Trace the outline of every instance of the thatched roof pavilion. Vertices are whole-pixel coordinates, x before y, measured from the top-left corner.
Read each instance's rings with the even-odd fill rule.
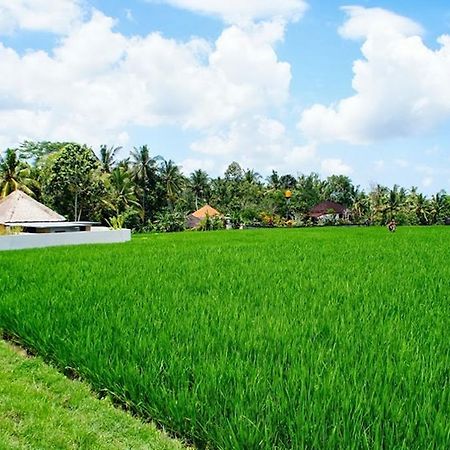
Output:
[[[0,201],[0,223],[5,225],[6,224],[41,222],[64,222],[67,220],[63,216],[57,213],[46,206],[40,203],[25,193],[19,190],[16,190]]]
[[[39,202],[20,190],[16,190],[0,201],[0,228],[20,227],[25,231],[33,233],[43,233],[73,231],[89,231],[93,222],[68,222],[65,217],[61,215]]]

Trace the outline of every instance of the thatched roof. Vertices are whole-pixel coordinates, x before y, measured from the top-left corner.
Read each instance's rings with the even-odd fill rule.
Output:
[[[65,218],[44,205],[35,200],[20,190],[16,190],[0,201],[0,223],[3,224],[26,223],[39,222],[62,222],[67,220]]]
[[[343,205],[335,202],[329,201],[324,201],[311,209],[309,215],[316,218],[329,214],[331,212],[335,214],[344,214],[347,208]]]
[[[207,204],[195,212],[190,215],[194,216],[195,218],[202,219],[206,217],[206,216],[213,217],[218,215],[222,215],[218,211],[209,205]]]

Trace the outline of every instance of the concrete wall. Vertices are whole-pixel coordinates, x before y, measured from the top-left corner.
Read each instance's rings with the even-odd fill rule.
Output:
[[[93,244],[121,243],[131,240],[131,231],[127,229],[119,230],[114,230],[103,229],[89,232],[72,232],[41,234],[25,234],[0,236],[0,250],[15,250],[22,249],[72,245]]]

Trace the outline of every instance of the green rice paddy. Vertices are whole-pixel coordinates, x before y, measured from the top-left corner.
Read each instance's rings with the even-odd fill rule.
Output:
[[[450,227],[400,228],[394,235],[381,228],[347,228],[267,230],[141,236],[124,245],[70,247],[0,253],[0,328],[68,373],[82,376],[99,392],[109,393],[133,411],[160,424],[198,446],[219,449],[421,449],[450,448]]]

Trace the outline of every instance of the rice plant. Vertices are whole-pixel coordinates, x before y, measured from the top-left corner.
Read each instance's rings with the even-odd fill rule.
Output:
[[[30,250],[0,254],[0,328],[57,365],[88,380],[97,391],[107,392],[138,414],[150,418],[201,448],[228,449],[421,449],[450,448],[450,227],[401,228],[394,235],[381,228],[349,228],[230,231],[139,236],[128,244]]]

